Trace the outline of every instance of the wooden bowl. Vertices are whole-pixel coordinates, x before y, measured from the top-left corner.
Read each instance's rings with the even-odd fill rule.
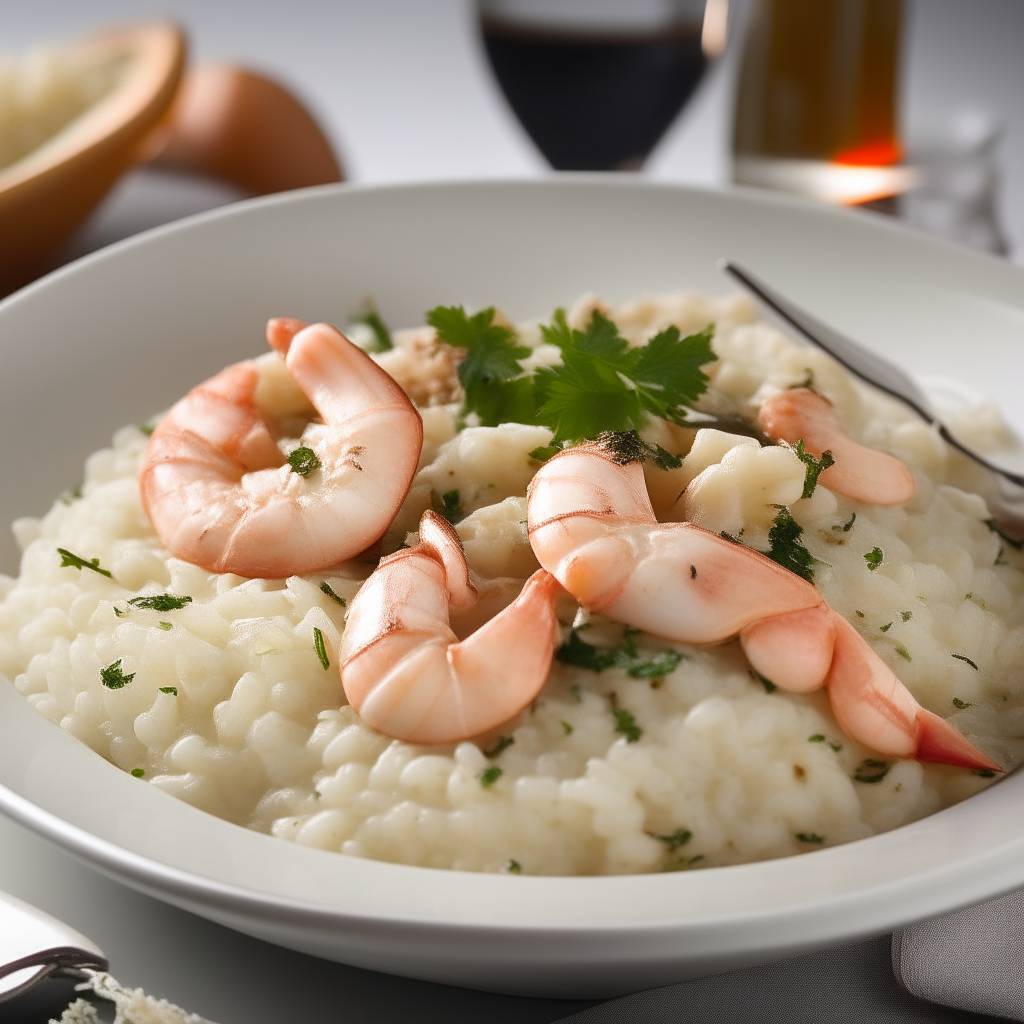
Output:
[[[71,234],[109,190],[121,173],[141,156],[143,148],[154,144],[146,141],[169,108],[177,90],[185,61],[185,36],[177,26],[167,23],[149,23],[106,31],[75,42],[72,47],[125,53],[129,61],[115,87],[50,139],[18,161],[0,170],[0,294],[19,286],[41,270],[47,256]]]

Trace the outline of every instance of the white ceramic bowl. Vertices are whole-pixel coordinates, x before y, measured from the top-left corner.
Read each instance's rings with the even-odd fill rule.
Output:
[[[193,385],[227,363],[263,350],[262,324],[272,314],[341,322],[370,294],[392,325],[414,325],[437,303],[498,304],[514,318],[543,317],[589,288],[613,299],[684,286],[724,293],[714,259],[726,254],[747,264],[828,321],[904,362],[993,393],[1019,428],[1024,428],[1018,381],[1024,379],[1024,270],[913,235],[882,219],[747,193],[718,194],[599,178],[366,189],[333,186],[250,202],[132,239],[67,267],[0,304],[0,521],[40,512],[79,476],[83,456],[107,443],[114,429],[166,407]],[[468,874],[377,863],[301,847],[224,823],[131,778],[43,719],[0,678],[0,809],[121,882],[242,931],[303,951],[376,970],[506,992],[597,997],[657,985],[883,931],[1024,885],[1024,775],[1013,776],[961,805],[876,838],[767,863],[673,874],[593,878],[548,878]],[[3,568],[14,570],[14,546],[5,540]]]

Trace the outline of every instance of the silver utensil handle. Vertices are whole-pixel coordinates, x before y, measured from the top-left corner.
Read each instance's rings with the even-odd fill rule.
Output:
[[[19,994],[57,970],[89,968],[106,971],[108,962],[101,949],[87,938],[65,924],[24,902],[0,891],[0,1002]]]

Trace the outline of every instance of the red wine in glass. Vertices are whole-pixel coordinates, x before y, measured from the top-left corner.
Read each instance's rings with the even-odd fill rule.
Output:
[[[709,62],[724,41],[724,0],[709,0],[717,23],[708,28],[704,0],[620,3],[611,18],[605,4],[576,0],[551,0],[541,8],[536,1],[480,0],[479,11],[484,44],[494,74],[519,120],[555,170],[622,170],[638,168],[692,95]]]

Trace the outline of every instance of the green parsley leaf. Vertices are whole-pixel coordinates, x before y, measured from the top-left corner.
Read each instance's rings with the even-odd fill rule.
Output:
[[[562,727],[565,736],[571,735],[574,731],[574,727],[568,722],[564,720],[561,720],[560,723]]]
[[[775,505],[778,511],[768,532],[770,550],[766,553],[769,558],[809,582],[813,583],[814,573],[813,567],[818,561],[799,539],[804,529],[796,522],[788,508],[783,505]]]
[[[954,696],[951,701],[955,707],[962,710],[974,706],[972,702],[965,701],[955,696]]]
[[[346,607],[347,603],[345,598],[338,596],[328,582],[322,581],[320,585],[319,589],[326,595],[342,607]]]
[[[173,629],[173,624],[169,622],[165,621],[158,621],[157,626],[165,631],[169,631]]]
[[[144,769],[140,768],[133,768],[130,773],[133,777],[138,778],[142,778],[145,774]]]
[[[516,343],[516,333],[512,328],[494,324],[495,308],[490,307],[469,317],[462,306],[450,307],[439,306],[427,312],[426,321],[435,328],[441,340],[454,347],[465,349],[467,354],[458,367],[458,375],[466,396],[464,413],[475,412],[483,426],[496,426],[504,422],[534,423],[534,381],[526,375],[518,361],[532,354],[528,347]]]
[[[951,653],[952,657],[966,663],[972,667],[976,671],[980,670],[978,666],[973,660],[966,656],[955,653]]]
[[[551,326],[541,328],[545,341],[562,349],[562,365],[538,369],[534,378],[537,407],[536,421],[554,431],[553,444],[596,438],[603,433],[635,430],[643,426],[649,414],[674,420],[683,417],[682,408],[689,405],[706,390],[708,378],[699,367],[717,358],[710,348],[712,328],[683,339],[674,325],[650,339],[646,345],[631,348],[611,320],[595,309],[584,332],[569,328],[563,309],[556,312]]]
[[[314,627],[313,632],[315,650],[324,670],[328,670],[330,666],[324,635],[318,627]]]
[[[57,548],[57,552],[61,555],[62,559],[60,567],[73,567],[80,571],[86,568],[112,579],[112,573],[109,571],[100,567],[99,558],[94,558],[88,561],[63,548]]]
[[[849,532],[852,528],[856,519],[856,512],[853,512],[848,520],[843,524],[831,526],[832,531],[837,532]]]
[[[627,431],[606,431],[599,435],[597,439],[611,456],[613,462],[618,465],[625,465],[635,462],[653,461],[658,468],[665,470],[679,468],[682,464],[682,457],[673,455],[657,443],[648,443],[641,438],[636,430]]]
[[[908,662],[912,662],[912,657],[904,646],[898,644],[895,648],[895,653]]]
[[[626,669],[627,675],[633,678],[652,679],[664,677],[674,671],[683,659],[683,655],[674,650],[666,649],[648,660],[629,665]]]
[[[880,631],[884,632],[888,632],[888,631],[894,623],[891,620],[890,622],[884,625],[879,627]]]
[[[767,694],[770,694],[777,690],[777,685],[769,679],[755,670],[751,669],[749,673],[752,678],[762,684]]]
[[[842,744],[837,743],[834,741],[828,740],[826,736],[822,734],[815,734],[808,738],[808,742],[825,742],[833,751],[838,752],[842,750]]]
[[[905,622],[909,621],[912,617],[912,612],[908,610],[909,611],[901,611],[900,613],[902,621]]]
[[[1005,544],[1001,544],[995,560],[993,564],[994,566],[1007,565],[1010,563],[1003,557],[1005,552]]]
[[[796,833],[795,836],[800,842],[811,844],[821,844],[825,842],[825,837],[815,833],[805,833]]]
[[[485,756],[491,759],[495,758],[515,742],[514,737],[507,735],[499,735],[496,740],[495,745],[490,749],[483,752]]]
[[[491,765],[478,775],[479,782],[483,788],[488,788],[496,782],[503,774],[503,769],[496,765]]]
[[[520,863],[514,859],[510,859],[508,863],[507,869],[509,873],[521,874],[522,869]]]
[[[128,599],[127,604],[136,608],[153,610],[164,612],[179,610],[194,599],[190,596],[184,596],[180,597],[167,593],[156,595],[142,596]]]
[[[441,494],[435,489],[431,489],[431,503],[433,510],[440,515],[451,524],[455,525],[466,517],[461,505],[460,492],[457,488]]]
[[[374,345],[366,350],[371,353],[378,353],[393,349],[393,341],[389,330],[373,305],[367,305],[361,313],[350,318],[350,323],[367,325],[372,330],[374,337]]]
[[[164,687],[158,687],[160,693],[168,694],[177,697],[178,695],[178,691],[177,687],[171,686]]]
[[[569,691],[571,695],[576,703],[582,703],[582,694],[580,684],[573,684]]]
[[[293,471],[301,476],[306,477],[314,470],[321,467],[321,463],[314,450],[308,447],[302,446],[293,450],[286,460]]]
[[[541,463],[545,462],[564,449],[559,445],[551,445],[547,446],[541,446],[528,453],[529,458]]]
[[[681,828],[668,835],[661,835],[649,833],[652,837],[663,842],[668,846],[669,852],[674,852],[679,848],[688,843],[692,836],[692,832],[686,828]]]
[[[889,762],[870,758],[862,761],[855,771],[853,780],[863,783],[878,783],[886,777],[891,767]]]
[[[155,430],[155,426],[152,426],[148,424],[143,423],[135,425],[139,431],[146,436],[151,436]]]
[[[106,687],[110,689],[120,689],[132,681],[136,673],[123,674],[121,667],[121,663],[122,659],[119,659],[106,667],[100,669],[100,675],[101,683]]]
[[[869,552],[864,554],[863,557],[866,563],[869,571],[875,571],[882,563],[884,556],[882,549],[876,546]]]
[[[817,485],[820,474],[835,463],[831,451],[823,451],[818,460],[812,454],[806,451],[803,439],[798,439],[793,449],[796,455],[805,466],[805,480],[801,498],[808,498],[812,496]]]
[[[630,711],[620,708],[613,708],[612,711],[616,721],[615,731],[625,736],[627,743],[632,743],[636,742],[641,738],[643,730],[637,723],[635,717]]]

